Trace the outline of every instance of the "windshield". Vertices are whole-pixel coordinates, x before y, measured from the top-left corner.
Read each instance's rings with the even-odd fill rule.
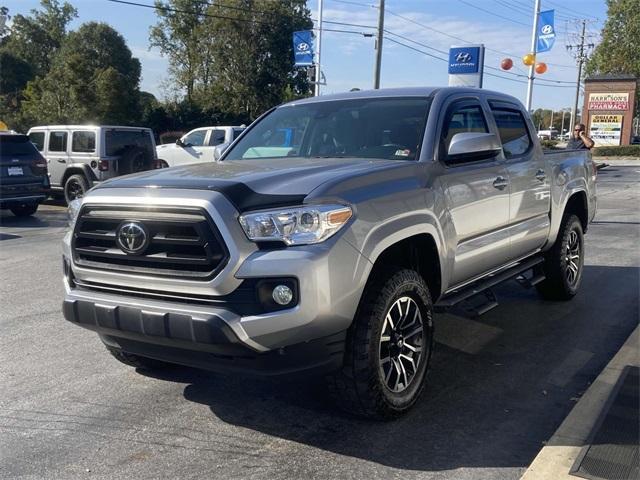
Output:
[[[234,160],[258,158],[303,157],[346,157],[409,160],[416,160],[422,140],[430,103],[430,98],[415,97],[405,98],[367,98],[352,100],[338,100],[279,107],[250,129],[225,156],[224,160]]]
[[[24,135],[0,135],[0,156],[9,156],[32,155],[38,153],[35,147],[28,137]]]

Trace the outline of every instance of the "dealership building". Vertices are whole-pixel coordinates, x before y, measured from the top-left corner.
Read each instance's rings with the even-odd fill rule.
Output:
[[[586,126],[590,136],[598,146],[605,145],[630,145],[632,135],[637,135],[638,128],[636,114],[637,103],[636,92],[638,85],[638,79],[632,75],[599,75],[585,78],[584,107],[582,111],[582,121]]]

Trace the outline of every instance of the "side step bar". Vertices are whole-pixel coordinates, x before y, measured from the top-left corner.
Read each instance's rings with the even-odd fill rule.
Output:
[[[479,280],[469,285],[442,297],[434,306],[439,309],[445,309],[450,308],[463,301],[481,293],[488,289],[520,275],[529,270],[541,264],[544,260],[541,255],[524,261],[504,270]],[[539,272],[534,272],[534,276],[530,279],[523,278],[527,285],[525,286],[530,287],[545,279],[544,275]]]

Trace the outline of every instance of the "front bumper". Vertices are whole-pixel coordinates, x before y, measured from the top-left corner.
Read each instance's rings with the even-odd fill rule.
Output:
[[[99,333],[104,343],[130,353],[174,363],[226,373],[231,372],[259,375],[277,375],[301,372],[325,373],[339,369],[342,364],[346,331],[335,334],[265,352],[250,340],[241,329],[231,327],[238,319],[225,309],[185,309],[183,305],[172,305],[165,302],[149,302],[142,304],[104,296],[90,299],[78,292],[67,295],[63,303],[63,312],[66,319],[75,324]]]

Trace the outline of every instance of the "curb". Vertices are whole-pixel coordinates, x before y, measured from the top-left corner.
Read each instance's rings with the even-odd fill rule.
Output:
[[[579,478],[568,474],[587,440],[624,367],[628,365],[640,366],[640,352],[638,347],[640,343],[640,325],[631,334],[617,353],[592,384],[562,423],[551,438],[538,454],[520,480],[546,480],[550,479],[565,480],[575,480]]]

